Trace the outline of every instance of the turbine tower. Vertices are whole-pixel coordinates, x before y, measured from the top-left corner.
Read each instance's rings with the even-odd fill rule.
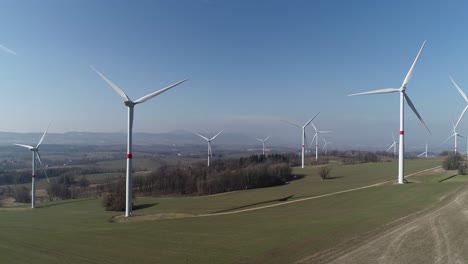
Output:
[[[15,145],[23,147],[29,149],[32,153],[32,177],[31,198],[31,208],[35,208],[36,193],[35,178],[36,177],[35,172],[35,160],[36,156],[43,170],[47,180],[49,183],[49,180],[47,174],[40,157],[39,150],[40,145],[41,145],[50,126],[50,123],[49,125],[38,143],[35,147],[29,145],[17,144],[13,144]]]
[[[416,65],[418,61],[422,51],[425,45],[426,41],[424,41],[417,55],[400,88],[390,88],[360,93],[349,95],[352,96],[374,94],[393,93],[398,92],[400,95],[400,125],[399,148],[399,157],[398,180],[398,184],[403,184],[407,181],[404,178],[404,104],[405,101],[428,131],[430,133],[429,129],[417,111],[415,107],[406,93],[406,89],[409,82],[413,74]]]
[[[425,148],[425,152],[422,153],[417,156],[418,157],[422,157],[424,154],[426,159],[428,158],[428,145],[426,142]]]
[[[262,142],[262,151],[263,149],[262,154],[265,155],[265,142],[269,139],[269,135],[267,138],[263,139],[255,138],[258,140]]]
[[[316,126],[315,126],[313,122],[311,123],[315,131],[315,134],[311,142],[311,146],[315,139],[315,148],[316,160],[318,160],[318,142],[319,134],[322,133],[331,133],[334,131],[319,131]]]
[[[456,121],[455,127],[458,127],[458,125],[461,120],[468,109],[468,98],[466,94],[463,91],[452,78],[452,77],[449,76],[450,79],[454,85],[458,90],[463,98],[464,98],[467,104],[467,105],[462,112],[457,122]]]
[[[216,134],[216,135],[211,138],[210,139],[198,133],[194,132],[194,133],[207,141],[208,145],[208,149],[207,164],[208,168],[210,165],[210,158],[212,158],[212,154],[211,141],[215,139],[217,136],[223,132],[223,130],[222,130]]]
[[[124,99],[124,103],[128,108],[128,123],[127,146],[127,158],[126,181],[126,206],[125,217],[132,216],[132,132],[133,124],[134,106],[138,104],[143,103],[178,85],[186,81],[187,79],[178,82],[157,91],[146,95],[134,101],[130,100],[130,98],[120,88],[98,71],[92,66],[90,66],[111,88],[119,95]]]
[[[453,126],[452,135],[447,138],[443,143],[447,142],[450,138],[454,137],[454,152],[456,155],[457,151],[457,139],[458,137],[465,138],[463,135],[459,134],[456,130],[456,126],[454,123]]]
[[[305,145],[306,137],[305,129],[319,113],[318,112],[315,116],[308,121],[302,126],[301,126],[297,124],[282,120],[285,122],[294,126],[296,126],[302,129],[301,133],[302,141],[302,168],[304,168],[305,149]]]
[[[394,136],[394,134],[392,131],[393,144],[385,151],[388,152],[393,146],[393,155],[396,156],[396,149],[397,143]]]

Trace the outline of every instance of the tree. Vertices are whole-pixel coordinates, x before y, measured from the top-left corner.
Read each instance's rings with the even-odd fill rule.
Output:
[[[442,166],[445,170],[456,170],[459,168],[462,161],[462,156],[457,153],[447,156],[444,160]]]
[[[323,181],[324,180],[326,179],[330,176],[331,168],[332,167],[327,166],[323,166],[319,168],[319,175]]]
[[[106,183],[105,188],[107,192],[103,197],[103,205],[106,211],[125,211],[126,207],[126,183],[125,178],[121,177],[115,181]],[[132,206],[133,208],[133,203]]]

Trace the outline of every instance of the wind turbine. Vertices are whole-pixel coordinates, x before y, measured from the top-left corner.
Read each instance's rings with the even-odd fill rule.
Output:
[[[208,145],[208,150],[207,165],[209,168],[210,164],[210,158],[212,158],[212,154],[211,141],[215,139],[217,136],[223,132],[223,130],[222,130],[216,134],[216,135],[211,138],[210,139],[198,133],[194,132],[194,133],[207,141]]]
[[[29,145],[17,144],[13,144],[15,145],[23,147],[28,149],[33,152],[32,153],[32,177],[31,198],[31,208],[35,208],[36,193],[35,178],[36,177],[35,172],[35,160],[36,156],[43,170],[47,180],[49,183],[49,180],[44,166],[41,160],[39,152],[39,148],[43,141],[48,130],[50,126],[50,123],[49,125],[38,143],[35,147]]]
[[[458,90],[462,96],[465,100],[467,104],[467,105],[462,112],[456,124],[455,125],[456,128],[463,117],[465,113],[468,109],[468,98],[466,94],[463,91],[452,78],[453,77],[449,76],[450,79],[454,85]]]
[[[282,120],[285,122],[294,126],[296,126],[302,129],[302,134],[301,132],[302,138],[302,168],[304,168],[304,164],[305,150],[305,144],[306,138],[305,129],[319,113],[318,112],[315,116],[308,121],[302,126],[301,126],[297,124]]]
[[[392,131],[393,144],[385,151],[388,152],[393,146],[393,155],[396,156],[396,147],[397,143],[394,136],[394,134]]]
[[[454,123],[453,126],[452,135],[447,138],[443,143],[447,142],[450,138],[454,137],[454,152],[456,155],[457,151],[457,139],[458,137],[465,138],[463,135],[459,134],[456,130],[456,126]]]
[[[405,101],[428,131],[430,133],[429,129],[417,111],[415,107],[408,96],[405,91],[414,71],[414,69],[418,61],[422,51],[425,45],[426,41],[424,41],[417,55],[400,88],[390,88],[360,93],[349,95],[352,96],[374,94],[393,93],[398,92],[400,95],[400,126],[399,149],[399,158],[398,181],[399,184],[405,184],[404,173],[404,104]]]
[[[428,147],[427,142],[425,146],[425,151],[417,156],[418,157],[422,157],[424,154],[426,159],[427,157],[428,159]]]
[[[324,142],[324,146],[322,148],[322,153],[323,151],[325,155],[327,155],[328,149],[328,144],[332,144],[334,142],[327,142],[325,138],[326,137],[322,137],[322,138]]]
[[[264,156],[265,154],[265,142],[269,139],[269,135],[268,137],[264,139],[256,138],[258,140],[262,142],[263,152],[262,152]]]
[[[127,146],[127,158],[126,181],[126,207],[125,216],[128,217],[132,215],[132,134],[133,122],[134,106],[138,104],[143,103],[178,85],[186,81],[187,79],[178,82],[157,91],[146,95],[134,101],[130,100],[130,98],[116,85],[110,80],[98,71],[92,66],[90,66],[111,88],[119,95],[124,99],[124,103],[128,108],[128,123]]]
[[[313,122],[311,123],[315,131],[315,134],[311,142],[311,146],[315,139],[315,144],[316,160],[318,160],[318,142],[319,134],[322,133],[331,133],[334,131],[319,131],[316,126],[315,126]]]

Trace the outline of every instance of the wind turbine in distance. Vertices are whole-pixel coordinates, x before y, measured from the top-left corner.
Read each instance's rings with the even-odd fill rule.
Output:
[[[128,108],[128,123],[127,146],[127,158],[126,181],[126,207],[125,216],[128,217],[132,215],[132,134],[133,122],[134,106],[138,104],[143,103],[178,85],[186,81],[187,79],[178,82],[157,91],[146,95],[134,101],[130,100],[130,98],[120,88],[98,71],[92,66],[90,66],[111,88],[119,95],[124,99],[124,103]]]
[[[194,132],[194,133],[207,141],[208,145],[208,150],[207,165],[209,168],[210,164],[210,158],[212,158],[212,154],[211,141],[215,139],[217,136],[223,132],[223,130],[222,130],[216,134],[216,135],[211,138],[210,139],[198,133]]]
[[[319,134],[322,133],[331,133],[334,131],[319,131],[316,126],[315,126],[313,122],[311,122],[312,125],[315,131],[315,134],[311,142],[311,146],[315,139],[315,144],[316,160],[318,160],[318,142]]]
[[[454,85],[458,90],[462,96],[465,100],[467,104],[467,105],[462,112],[458,120],[455,125],[456,128],[463,117],[465,113],[468,109],[468,98],[466,94],[463,91],[452,78],[453,77],[449,76],[450,79]]]
[[[409,82],[413,74],[416,65],[418,61],[422,51],[425,45],[426,41],[424,41],[417,55],[400,88],[389,88],[378,90],[360,93],[349,95],[352,96],[374,94],[393,93],[398,92],[400,95],[400,126],[399,149],[399,158],[398,179],[398,183],[402,184],[406,183],[404,176],[404,104],[405,101],[428,131],[430,133],[429,129],[418,112],[410,99],[406,93],[406,89]]]
[[[454,123],[453,126],[452,135],[447,138],[443,143],[447,142],[450,138],[454,137],[454,152],[456,155],[457,151],[457,139],[458,137],[465,138],[463,135],[459,134],[456,130],[456,126]]]
[[[305,144],[306,138],[305,129],[319,113],[318,112],[315,116],[308,121],[302,126],[301,126],[297,124],[282,120],[285,122],[294,126],[296,126],[302,129],[302,164],[302,168],[304,168],[305,149]]]
[[[41,160],[39,152],[39,148],[43,141],[48,130],[50,126],[50,123],[49,125],[38,143],[35,147],[29,145],[17,144],[13,144],[15,145],[23,147],[28,149],[33,152],[32,153],[32,177],[31,198],[31,208],[35,208],[36,193],[35,178],[36,178],[35,171],[35,160],[36,156],[43,170],[47,180],[49,183],[49,180],[44,166]]]
[[[393,155],[396,156],[396,147],[397,143],[394,136],[394,134],[392,131],[393,144],[385,151],[388,152],[393,146]]]
[[[422,157],[424,154],[426,159],[427,157],[428,159],[428,145],[426,142],[425,148],[425,152],[422,153],[417,156],[418,157]]]
[[[258,140],[262,142],[262,150],[263,150],[262,154],[265,155],[265,142],[269,139],[269,135],[267,138],[263,139],[255,138]]]
[[[322,151],[326,156],[328,152],[328,144],[332,144],[334,142],[327,142],[325,138],[326,137],[322,137],[323,141],[324,141],[324,145],[322,149]]]

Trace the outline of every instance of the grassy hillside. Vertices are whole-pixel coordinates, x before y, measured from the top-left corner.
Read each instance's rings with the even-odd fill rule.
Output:
[[[4,263],[290,263],[346,241],[355,236],[437,203],[441,198],[459,189],[462,183],[450,181],[438,182],[452,174],[441,172],[415,176],[409,181],[420,182],[406,185],[389,184],[341,194],[264,209],[236,214],[124,223],[113,223],[108,220],[119,213],[103,211],[99,200],[73,200],[42,204],[40,208],[32,210],[25,207],[0,211],[0,253]],[[135,210],[136,215],[148,215],[166,213],[183,213],[200,214],[281,202],[276,200],[292,195],[291,200],[358,187],[396,178],[396,163],[380,163],[333,167],[332,174],[334,179],[321,181],[314,168],[294,169],[295,174],[304,174],[305,178],[280,187],[243,191],[211,196],[176,198],[137,198],[137,204],[141,209]],[[436,166],[441,160],[414,160],[407,162],[407,173]]]

